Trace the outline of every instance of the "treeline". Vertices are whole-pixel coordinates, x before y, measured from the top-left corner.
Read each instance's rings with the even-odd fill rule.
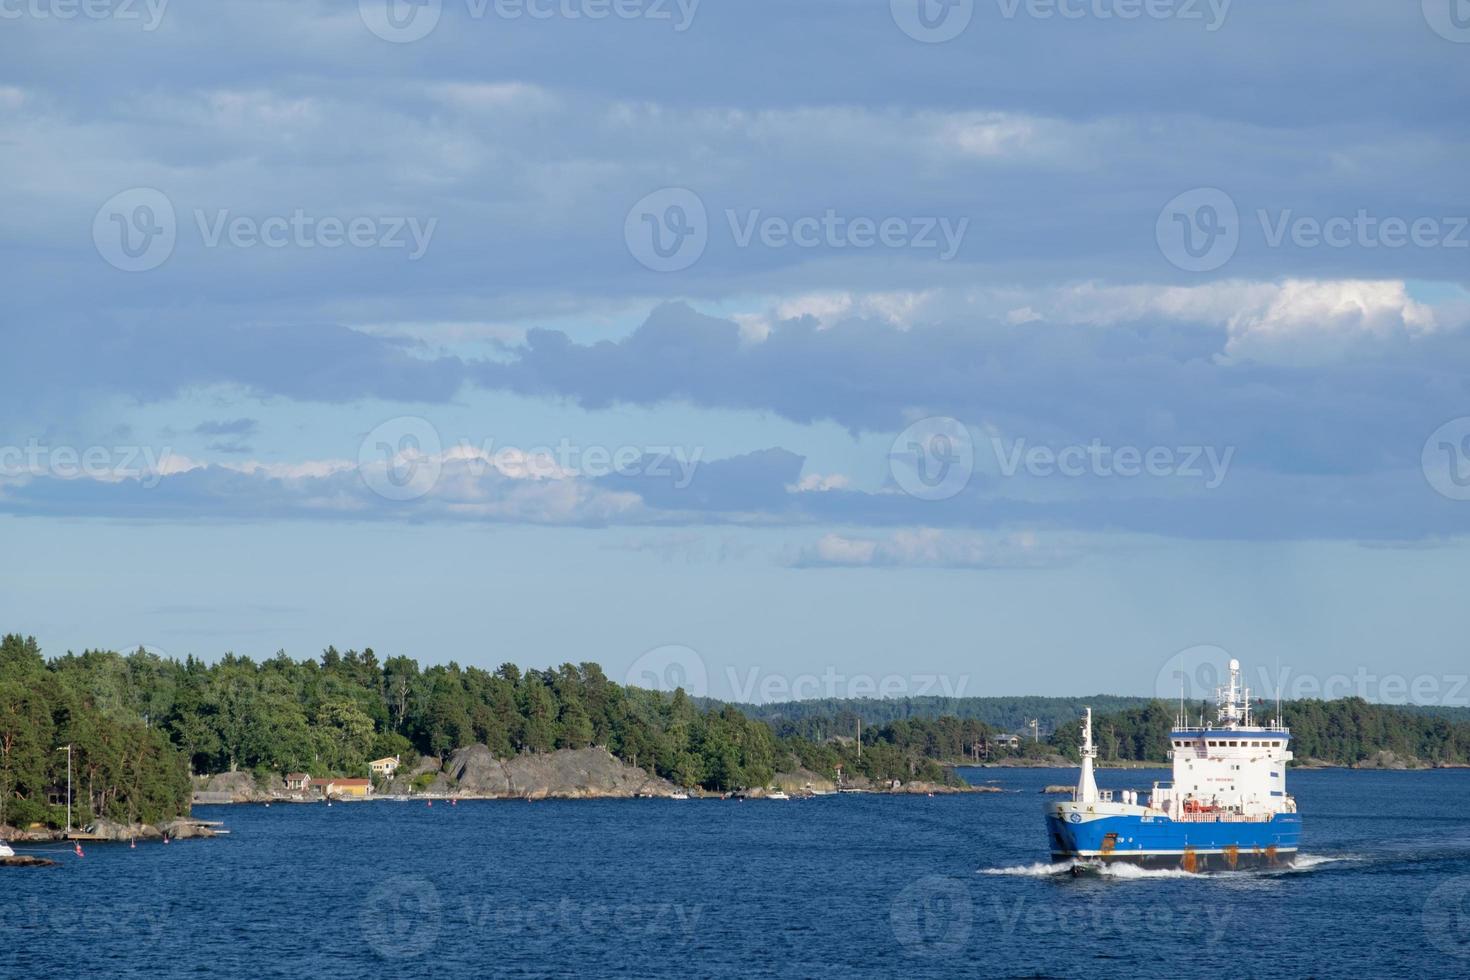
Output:
[[[81,827],[99,816],[125,822],[157,822],[187,812],[190,790],[185,758],[166,731],[148,723],[134,705],[100,695],[91,673],[72,659],[47,665],[34,640],[8,635],[0,639],[0,824],[24,826],[37,822],[59,827],[66,820],[67,746],[71,746],[73,822]]]
[[[1297,760],[1313,759],[1337,765],[1352,765],[1385,750],[1404,758],[1434,764],[1464,764],[1470,761],[1470,723],[1411,708],[1373,704],[1357,697],[1331,701],[1303,700],[1282,703],[1282,721],[1292,732],[1292,750]],[[1146,707],[1094,716],[1094,736],[1100,760],[1166,761],[1169,747],[1169,732],[1175,721],[1176,706],[1155,701]],[[1076,723],[1058,729],[1050,741],[1059,752],[1076,759],[1081,727]],[[1189,709],[1189,718],[1213,717],[1214,709],[1199,704]],[[1262,705],[1258,721],[1275,711]]]
[[[1075,723],[1089,705],[1097,714],[1147,706],[1150,698],[1104,695],[1086,697],[955,697],[933,696],[894,698],[830,698],[759,704],[735,704],[744,714],[812,738],[816,732],[847,725],[840,731],[851,734],[860,716],[864,725],[874,727],[897,721],[935,719],[945,717],[983,722],[993,731],[1030,736],[1030,721],[1036,719],[1041,735]]]
[[[229,654],[212,665],[196,658],[166,659],[142,649],[129,654],[94,649],[45,661],[34,640],[7,635],[0,658],[0,822],[60,822],[65,812],[54,803],[59,779],[64,784],[65,756],[54,748],[73,743],[79,824],[99,813],[120,820],[153,820],[187,811],[190,775],[244,770],[261,775],[301,770],[316,775],[367,776],[369,760],[390,755],[443,757],[458,747],[482,742],[498,757],[597,746],[683,786],[727,791],[768,785],[775,774],[804,766],[828,778],[864,776],[874,780],[953,779],[931,759],[950,756],[963,739],[959,721],[896,723],[865,731],[862,752],[850,739],[826,741],[782,732],[730,705],[697,703],[680,691],[671,694],[617,685],[594,662],[528,671],[507,663],[493,671],[451,663],[423,668],[412,658],[329,648],[318,659],[297,661],[282,653],[261,662]]]

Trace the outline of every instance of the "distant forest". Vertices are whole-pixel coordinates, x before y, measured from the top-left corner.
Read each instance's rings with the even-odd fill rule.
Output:
[[[681,785],[724,791],[768,785],[775,774],[803,767],[827,778],[954,781],[946,763],[1061,754],[1074,760],[1082,706],[1092,705],[1103,760],[1163,760],[1175,706],[1138,698],[992,698],[829,701],[737,706],[615,684],[595,662],[528,671],[507,663],[493,671],[452,663],[422,667],[412,658],[329,648],[317,659],[296,661],[283,653],[261,661],[229,654],[213,664],[191,657],[179,662],[146,652],[87,651],[46,660],[34,639],[11,634],[0,640],[0,825],[64,821],[66,754],[57,749],[71,744],[76,823],[97,817],[154,822],[187,811],[193,774],[238,771],[365,776],[369,759],[390,755],[443,757],[457,747],[482,742],[498,757],[596,745]],[[1408,710],[1350,700],[1288,702],[1283,709],[1298,757],[1349,765],[1382,750],[1431,763],[1470,762],[1470,723],[1432,710]],[[1032,742],[1024,722],[1036,717],[1043,739]],[[1016,748],[997,737],[1004,732],[1027,735]],[[862,745],[853,741],[862,717]]]
[[[893,721],[947,717],[984,722],[992,731],[1030,735],[1029,721],[1036,720],[1043,736],[1067,725],[1075,725],[1086,707],[1091,706],[1096,714],[1146,707],[1150,698],[1102,695],[1088,697],[955,697],[933,696],[880,699],[876,698],[844,699],[832,698],[758,704],[735,703],[745,715],[767,722],[781,730],[799,732],[811,738],[817,731],[830,731],[834,720],[842,719],[848,734],[855,730],[857,717],[861,717],[863,724],[874,728]]]

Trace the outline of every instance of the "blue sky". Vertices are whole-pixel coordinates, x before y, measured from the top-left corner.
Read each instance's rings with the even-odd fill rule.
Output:
[[[29,0],[0,6],[0,329],[6,368],[0,396],[0,625],[36,634],[50,651],[143,644],[172,654],[314,654],[327,644],[484,665],[600,660],[614,676],[691,676],[716,696],[853,693],[880,679],[891,693],[1153,693],[1174,662],[1229,652],[1300,693],[1346,675],[1367,697],[1468,704],[1456,587],[1470,572],[1470,199],[1465,186],[1470,19],[1455,3],[1025,0],[762,3],[576,0],[147,3]],[[1393,678],[1433,682],[1401,698]]]

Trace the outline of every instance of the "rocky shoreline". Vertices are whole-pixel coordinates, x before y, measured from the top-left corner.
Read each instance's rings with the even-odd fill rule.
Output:
[[[923,781],[876,783],[861,777],[845,781],[841,787],[822,775],[806,770],[776,774],[770,786],[726,794],[683,788],[640,767],[629,765],[599,746],[499,759],[482,743],[456,749],[444,760],[428,756],[401,770],[374,795],[474,799],[605,799],[743,796],[760,799],[776,789],[791,795],[817,795],[845,791],[922,795],[999,791],[987,786],[954,786]],[[288,792],[277,775],[260,784],[251,773],[237,772],[202,778],[196,785],[195,804],[313,802],[316,797]]]
[[[116,842],[136,840],[162,840],[166,835],[169,840],[216,837],[218,822],[198,820],[190,817],[180,817],[158,825],[143,823],[124,824],[100,818],[83,827],[75,828],[69,838],[65,829],[38,828],[26,829],[0,825],[0,839],[9,842],[44,843],[71,840],[105,842]]]

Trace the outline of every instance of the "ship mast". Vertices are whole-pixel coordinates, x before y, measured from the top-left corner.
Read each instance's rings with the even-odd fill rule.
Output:
[[[1094,777],[1093,762],[1096,752],[1092,736],[1092,716],[1090,706],[1086,711],[1083,727],[1083,742],[1081,748],[1081,771],[1075,795],[1076,803],[1093,803],[1097,801],[1098,792]]]

